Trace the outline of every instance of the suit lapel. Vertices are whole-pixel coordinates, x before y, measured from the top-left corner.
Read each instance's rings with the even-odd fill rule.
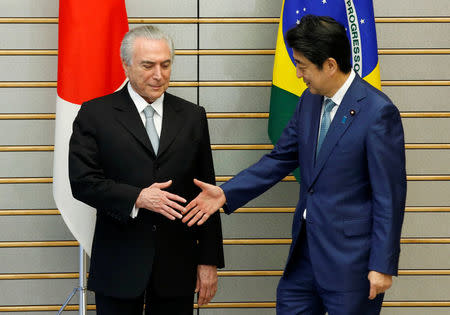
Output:
[[[152,146],[145,128],[142,122],[140,115],[137,110],[135,105],[128,93],[127,89],[127,85],[118,93],[119,96],[116,103],[114,103],[113,107],[115,111],[115,117],[118,122],[136,138],[138,142],[142,144],[153,156],[155,155]]]
[[[158,156],[164,153],[168,149],[170,145],[174,140],[181,129],[183,125],[183,116],[182,114],[183,108],[170,93],[166,93],[164,97],[163,106],[163,117],[162,126]]]
[[[314,181],[330,156],[332,151],[342,136],[358,115],[360,110],[360,102],[365,96],[365,91],[360,85],[360,80],[363,80],[358,76],[356,76],[350,87],[344,97],[335,115],[324,140],[320,151],[317,157],[315,168],[313,174],[313,181]]]

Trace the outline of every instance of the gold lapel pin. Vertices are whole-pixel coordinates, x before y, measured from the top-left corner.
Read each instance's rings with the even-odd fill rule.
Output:
[[[356,112],[354,112],[356,111],[352,109],[351,111],[350,109],[350,115],[353,116],[354,116]]]

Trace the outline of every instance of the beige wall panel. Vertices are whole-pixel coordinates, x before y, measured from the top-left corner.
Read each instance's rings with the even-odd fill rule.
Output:
[[[200,314],[203,315],[274,315],[275,313],[275,308],[250,308],[252,309],[240,308],[242,309],[237,308],[233,309],[234,308],[225,308],[221,309],[201,309]],[[13,314],[11,315],[15,315],[17,314]]]
[[[386,49],[389,48],[415,48],[419,49],[424,48],[446,48],[450,47],[450,37],[443,34],[450,34],[450,23],[377,23],[376,26],[377,34],[378,48]],[[403,1],[402,4],[404,6]]]
[[[57,56],[0,56],[0,68],[4,69],[4,71],[0,72],[0,81],[57,81]],[[171,77],[173,81],[197,81],[197,57],[187,55],[185,56],[177,56],[173,67]]]
[[[127,11],[128,17],[197,17],[197,0],[179,0],[159,1],[125,0]]]
[[[268,112],[270,103],[270,87],[200,87],[200,104],[205,107],[208,112]]]
[[[208,123],[212,144],[269,144],[270,142],[267,133],[267,119],[210,119]]]
[[[197,103],[197,87],[171,87],[166,91],[168,92],[180,97],[181,97],[193,103]]]
[[[52,176],[53,166],[53,152],[0,152],[0,177],[47,177]]]
[[[2,120],[0,126],[0,145],[49,145],[54,143],[54,120],[44,120],[40,121],[34,120]]]
[[[450,88],[447,86],[384,86],[382,89],[391,99],[400,111],[449,111],[450,107]]]
[[[383,307],[380,315],[436,315],[448,315],[449,311],[449,307]]]
[[[278,24],[200,24],[200,48],[203,49],[275,49]]]
[[[442,289],[450,287],[450,276],[401,276],[395,281],[394,279],[392,288],[386,293],[385,301],[412,301],[416,300],[423,301],[429,300],[431,301],[448,300],[448,290]]]
[[[0,113],[54,113],[56,104],[56,88],[0,88]]]
[[[293,213],[254,213],[250,214],[246,213],[237,213],[230,215],[222,214],[222,227],[224,238],[291,238],[291,229],[293,217]]]
[[[256,302],[275,301],[276,297],[276,287],[280,277],[276,276],[272,276],[270,277],[233,277],[221,278],[219,279],[218,290],[213,301],[216,302],[239,302],[241,301]]]
[[[2,39],[0,43],[0,49],[58,49],[58,24],[0,24],[0,35]],[[197,24],[158,24],[157,26],[168,33],[173,38],[176,49],[197,49]],[[143,24],[130,24],[130,28],[138,27]]]
[[[227,4],[225,6],[223,1],[219,0],[200,0],[200,16],[203,17],[279,17],[281,12],[282,0],[227,0]]]
[[[450,79],[450,67],[444,66],[450,64],[450,55],[383,55],[379,57],[381,77],[382,80],[446,80]]]
[[[52,184],[48,183],[40,183],[38,184],[0,184],[0,209],[52,209],[56,208],[53,198],[52,189]]]
[[[59,13],[58,10],[58,0],[2,0],[0,6],[1,16],[6,17],[57,17]]]
[[[413,175],[413,174],[420,175],[446,175],[450,174],[450,167],[449,163],[450,159],[450,150],[406,150],[407,173]]]
[[[273,62],[274,57],[271,55],[260,55],[258,56],[200,56],[200,79],[205,81],[212,80],[272,80]]]
[[[74,238],[66,226],[61,216],[57,215],[38,215],[36,216],[29,215],[25,216],[6,216],[1,218],[0,223],[0,240],[5,241],[51,241],[74,240]]]
[[[450,174],[450,169],[448,161],[450,161],[450,150],[411,150],[406,150],[407,174],[412,175],[441,175]],[[243,169],[255,163],[265,154],[270,152],[270,150],[214,150],[213,155],[216,175],[234,175]]]
[[[248,245],[224,245],[225,261],[225,270],[281,270],[284,268],[288,254],[289,249],[289,245],[254,245],[256,246]]]
[[[226,264],[226,270],[279,270],[283,269],[288,255],[289,245],[224,245]],[[450,244],[401,244],[400,269],[450,269]]]
[[[408,183],[406,205],[409,206],[450,206],[450,194],[448,193],[450,190],[450,181],[409,181]]]
[[[421,238],[428,237],[438,237],[449,238],[450,236],[449,221],[450,223],[450,213],[415,213],[411,212],[405,214],[404,222],[402,232],[402,237],[417,237]]]
[[[405,132],[405,143],[450,143],[450,129],[449,118],[403,118],[402,121]]]
[[[58,28],[56,24],[0,24],[0,38],[3,38],[0,42],[0,49],[57,49],[58,42]],[[36,3],[40,1],[33,1]]]
[[[449,309],[448,307],[430,307],[426,308],[422,307],[383,307],[380,315],[441,315],[448,315]],[[275,315],[275,308],[262,308],[260,309],[201,309],[201,315]]]
[[[0,263],[1,273],[48,273],[71,272],[78,272],[78,247],[30,247],[28,248],[1,248],[0,250],[2,259]]]
[[[10,280],[0,281],[0,290],[2,293],[0,296],[0,305],[62,305],[68,296],[78,284],[78,279],[62,279],[50,280],[44,279],[42,280]],[[88,303],[94,303],[93,293],[88,290]],[[73,304],[77,304],[76,299]]]
[[[0,72],[0,81],[56,81],[57,77],[57,56],[0,56],[0,68],[4,70]]]
[[[446,16],[450,13],[450,9],[449,5],[448,0],[430,0],[426,1],[420,0],[409,0],[406,2],[401,1],[379,0],[374,0],[373,2],[375,14],[376,17],[394,17],[403,16],[407,17],[428,16],[434,17],[435,16]]]
[[[56,88],[0,88],[0,113],[55,113],[56,95]],[[197,87],[172,87],[167,90],[173,94],[184,98],[195,103],[197,99]]]
[[[197,49],[197,24],[151,24],[156,26],[171,36],[172,40],[174,41],[174,45],[175,49]],[[129,24],[130,29],[143,25],[145,24]],[[179,57],[181,56],[177,56],[175,60],[175,66]]]

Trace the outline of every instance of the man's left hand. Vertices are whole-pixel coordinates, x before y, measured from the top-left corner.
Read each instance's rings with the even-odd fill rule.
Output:
[[[368,275],[368,278],[370,282],[370,288],[369,299],[371,300],[375,299],[376,295],[383,293],[389,289],[392,285],[392,275],[385,274],[375,271],[370,271]]]
[[[198,265],[197,270],[197,280],[195,292],[198,293],[198,305],[200,306],[208,304],[212,299],[217,291],[218,279],[217,271],[217,267],[212,265]]]

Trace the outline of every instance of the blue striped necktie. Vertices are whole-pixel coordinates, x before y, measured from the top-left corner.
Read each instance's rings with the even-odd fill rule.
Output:
[[[159,146],[159,137],[157,133],[153,118],[155,112],[154,108],[150,105],[148,105],[144,110],[144,112],[146,119],[145,127],[155,153],[155,155],[157,154]]]
[[[324,109],[320,126],[319,137],[317,145],[316,154],[316,160],[321,148],[321,147],[331,123],[330,113],[333,108],[333,107],[337,105],[329,98],[325,101],[324,106],[325,104]]]

